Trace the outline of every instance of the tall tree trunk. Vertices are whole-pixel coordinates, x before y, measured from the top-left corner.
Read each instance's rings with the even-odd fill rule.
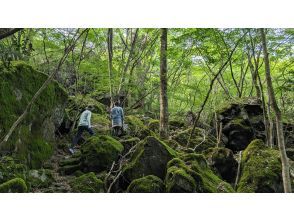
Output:
[[[109,27],[107,37],[108,54],[108,61],[109,77],[109,81],[110,97],[110,107],[112,107],[113,103],[113,91],[112,80],[113,76],[112,69],[112,65],[113,49],[113,29]]]
[[[160,62],[160,135],[163,139],[164,138],[168,137],[168,106],[167,85],[167,29],[162,27],[161,32],[161,41]]]
[[[289,193],[291,193],[291,182],[289,172],[289,164],[288,159],[286,154],[284,138],[283,131],[282,117],[281,112],[277,104],[272,83],[270,72],[270,66],[267,48],[266,36],[264,30],[265,29],[260,29],[261,36],[262,40],[263,49],[265,66],[266,78],[268,90],[268,93],[271,105],[275,113],[276,119],[276,125],[277,133],[278,145],[280,149],[280,152],[282,164],[282,175],[284,188],[284,192]]]

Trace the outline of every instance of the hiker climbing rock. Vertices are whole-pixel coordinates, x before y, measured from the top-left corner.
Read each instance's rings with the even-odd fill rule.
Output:
[[[119,106],[119,103],[117,102],[115,102],[114,106],[111,110],[110,116],[112,121],[112,133],[114,136],[118,136],[122,134],[123,132],[124,119],[124,115],[123,108]]]
[[[92,114],[90,110],[91,110],[91,107],[89,106],[88,105],[82,113],[80,117],[79,123],[78,126],[78,131],[76,135],[73,140],[72,146],[69,150],[72,154],[74,153],[74,149],[75,149],[81,137],[83,132],[86,131],[91,135],[94,135],[94,132],[91,127],[91,116]]]

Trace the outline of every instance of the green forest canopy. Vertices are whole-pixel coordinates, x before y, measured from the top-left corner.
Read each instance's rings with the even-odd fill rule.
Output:
[[[188,111],[197,112],[205,97],[212,79],[226,61],[239,39],[241,39],[234,52],[232,58],[222,71],[216,81],[202,117],[209,117],[214,110],[220,107],[229,100],[238,100],[244,97],[257,96],[253,81],[255,71],[257,71],[265,98],[267,100],[267,93],[265,79],[265,72],[260,34],[257,29],[207,29],[168,29],[168,46],[167,53],[169,114],[174,115],[181,114]],[[139,111],[148,112],[158,116],[159,109],[160,29],[143,29],[127,28],[113,29],[113,75],[110,82],[108,73],[107,29],[86,29],[68,56],[61,70],[56,76],[56,80],[60,82],[68,91],[70,95],[83,94],[90,94],[98,97],[109,93],[109,84],[113,85],[114,94],[125,94],[128,98],[128,107],[140,106]],[[49,74],[53,72],[64,53],[64,50],[83,29],[57,29],[23,29],[4,39],[0,40],[0,51],[1,61],[8,67],[11,60],[23,60],[39,70]],[[293,92],[294,60],[293,53],[294,29],[267,29],[267,36],[272,78],[277,99],[284,117],[288,120],[294,117],[293,104]]]

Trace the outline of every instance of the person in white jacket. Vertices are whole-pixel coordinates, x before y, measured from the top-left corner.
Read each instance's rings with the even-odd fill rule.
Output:
[[[69,150],[72,154],[74,153],[74,149],[77,145],[81,137],[83,132],[86,131],[91,135],[94,135],[94,132],[91,127],[91,118],[92,112],[91,114],[90,108],[88,105],[82,113],[80,117],[79,123],[78,126],[78,130],[76,135],[73,140],[72,146]]]

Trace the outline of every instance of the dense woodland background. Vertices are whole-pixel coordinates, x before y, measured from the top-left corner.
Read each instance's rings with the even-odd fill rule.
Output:
[[[218,118],[230,103],[241,104],[253,100],[257,100],[262,109],[261,117],[264,124],[265,135],[264,142],[268,147],[279,148],[282,166],[281,170],[285,193],[291,191],[289,164],[286,153],[283,125],[294,125],[294,111],[293,107],[294,92],[294,58],[293,54],[294,30],[290,29],[188,29],[144,29],[140,28],[94,29],[0,29],[0,58],[3,72],[8,71],[19,62],[29,65],[34,69],[47,74],[49,81],[37,86],[35,92],[23,107],[3,130],[0,137],[2,147],[23,122],[31,110],[34,103],[54,78],[64,88],[69,96],[81,100],[90,98],[106,105],[106,113],[114,101],[119,100],[124,108],[126,115],[139,115],[159,121],[155,130],[161,139],[166,141],[175,133],[170,127],[170,121],[184,121],[189,129],[189,135],[185,137],[184,147],[189,147],[198,128],[207,129],[214,129],[211,134],[216,140],[214,144],[218,147],[222,145],[221,140],[222,126]],[[69,132],[73,132],[78,115],[82,107],[78,107],[73,117]],[[238,152],[234,150],[235,158],[239,156]],[[233,186],[235,180],[231,180]]]

